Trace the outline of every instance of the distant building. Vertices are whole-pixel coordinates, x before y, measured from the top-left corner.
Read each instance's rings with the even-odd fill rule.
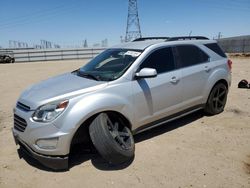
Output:
[[[108,39],[104,39],[103,41],[102,39],[102,45],[100,46],[104,47],[107,47],[108,45]]]
[[[93,47],[100,47],[101,46],[100,43],[97,43],[93,44]]]

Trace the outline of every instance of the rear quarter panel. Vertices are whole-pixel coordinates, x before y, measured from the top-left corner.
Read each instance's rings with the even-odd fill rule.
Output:
[[[218,60],[211,62],[211,73],[206,84],[206,86],[203,94],[204,98],[204,99],[203,103],[205,104],[206,103],[209,96],[210,92],[216,83],[220,80],[225,80],[230,87],[231,83],[231,74],[229,68],[227,64],[227,60],[228,59],[224,58],[220,60]]]

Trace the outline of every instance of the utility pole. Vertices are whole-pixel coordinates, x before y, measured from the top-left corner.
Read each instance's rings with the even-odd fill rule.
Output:
[[[222,37],[222,35],[220,31],[218,34],[218,39],[221,39]]]
[[[123,43],[124,42],[123,37],[124,36],[120,36],[120,42]]]
[[[246,39],[243,39],[243,47],[242,45],[243,49],[243,51],[242,49],[244,55],[245,53],[246,41]]]
[[[192,29],[189,33],[189,38],[192,34]]]
[[[138,12],[137,1],[138,0],[129,0],[128,11],[127,24],[126,33],[125,42],[128,42],[136,38],[140,38],[142,37],[140,25]]]

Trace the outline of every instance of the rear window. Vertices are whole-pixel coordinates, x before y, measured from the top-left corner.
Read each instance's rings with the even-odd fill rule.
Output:
[[[217,54],[221,56],[222,57],[226,58],[227,57],[223,51],[217,43],[208,43],[210,44],[205,44],[206,47],[213,51]]]
[[[193,45],[179,45],[181,46],[176,46],[175,48],[177,51],[178,67],[186,67],[195,65],[207,62],[209,61],[209,56],[200,49],[197,47]]]

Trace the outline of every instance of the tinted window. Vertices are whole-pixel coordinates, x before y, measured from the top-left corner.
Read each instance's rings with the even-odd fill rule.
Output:
[[[205,44],[205,46],[209,48],[209,49],[213,51],[222,57],[225,57],[226,59],[226,56],[224,52],[222,50],[217,43],[211,43],[209,44]]]
[[[179,67],[186,67],[202,63],[206,62],[209,60],[209,56],[202,51],[202,50],[195,46],[191,45],[185,45],[181,46],[176,46],[177,54],[177,56]]]
[[[174,70],[175,66],[174,61],[172,50],[172,48],[168,47],[169,48],[165,48],[157,50],[148,56],[144,62],[140,65],[140,69],[145,68],[152,68],[156,69],[156,70],[158,74],[161,73],[169,71]]]

